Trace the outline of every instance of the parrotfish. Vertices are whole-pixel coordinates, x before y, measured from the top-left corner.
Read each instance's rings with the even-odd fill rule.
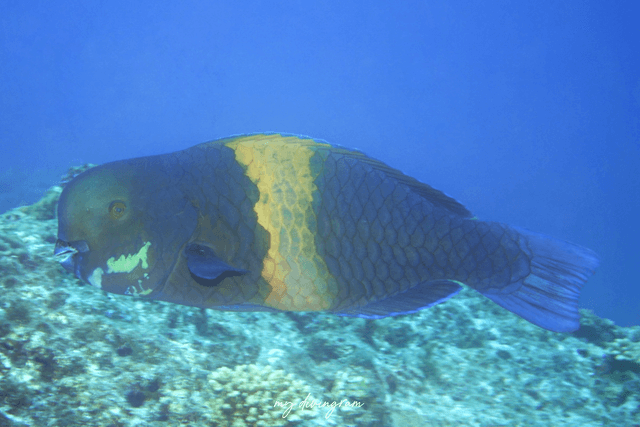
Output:
[[[112,162],[84,171],[65,186],[58,204],[58,239],[54,251],[64,268],[82,280],[105,291],[205,308],[239,311],[324,311],[346,316],[375,318],[412,313],[442,302],[459,292],[463,284],[534,324],[552,331],[572,331],[579,327],[578,299],[580,290],[599,263],[594,252],[577,245],[509,225],[476,219],[463,205],[439,191],[358,151],[301,136],[274,134],[252,134],[216,140],[173,153]]]

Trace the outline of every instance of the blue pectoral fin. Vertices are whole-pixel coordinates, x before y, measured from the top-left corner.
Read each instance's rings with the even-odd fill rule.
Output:
[[[225,278],[244,274],[248,272],[247,270],[238,269],[231,266],[216,256],[212,249],[207,246],[195,243],[191,243],[185,249],[185,253],[187,260],[187,267],[195,281],[204,286],[214,286]]]
[[[439,280],[422,283],[406,291],[383,300],[350,310],[344,310],[334,313],[342,316],[359,317],[373,319],[412,313],[425,309],[440,303],[448,299],[456,294],[462,289],[458,282],[445,280]]]
[[[570,332],[579,328],[578,298],[582,287],[598,265],[598,258],[591,250],[540,234],[521,229],[516,229],[526,237],[533,254],[530,264],[532,272],[520,281],[520,286],[514,291],[504,293],[499,290],[482,292],[487,297],[502,307],[543,328],[557,332]]]

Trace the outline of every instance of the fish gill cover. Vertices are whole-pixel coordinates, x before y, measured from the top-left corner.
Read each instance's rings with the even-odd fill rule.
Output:
[[[136,425],[273,426],[289,425],[428,426],[462,425],[469,426],[573,426],[632,425],[640,423],[640,327],[622,328],[583,310],[581,328],[571,335],[549,332],[531,324],[467,289],[446,303],[415,314],[375,320],[311,313],[245,313],[221,312],[111,295],[84,284],[63,270],[50,254],[56,238],[56,203],[62,188],[57,185],[35,204],[12,210],[0,216],[0,426],[132,426]]]

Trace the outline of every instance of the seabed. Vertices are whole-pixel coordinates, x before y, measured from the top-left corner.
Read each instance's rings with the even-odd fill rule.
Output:
[[[554,333],[535,327],[469,289],[437,307],[411,315],[373,321],[310,313],[277,314],[220,312],[108,294],[85,284],[63,270],[52,256],[57,230],[55,209],[61,186],[52,187],[39,202],[0,214],[0,427],[11,426],[406,426],[630,426],[640,424],[640,327],[622,328],[583,309],[581,329],[573,334]],[[304,405],[305,397],[319,404]]]

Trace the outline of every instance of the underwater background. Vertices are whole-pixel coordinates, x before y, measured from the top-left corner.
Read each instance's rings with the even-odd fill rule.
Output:
[[[443,426],[557,425],[561,426],[640,425],[640,289],[637,285],[640,193],[640,4],[633,2],[576,1],[508,2],[405,1],[399,2],[304,1],[0,2],[0,319],[0,426],[279,425]],[[600,255],[600,266],[581,292],[582,328],[573,334],[557,334],[537,328],[468,289],[446,303],[416,314],[381,320],[350,319],[322,314],[223,313],[111,295],[81,284],[52,259],[57,227],[55,208],[65,178],[80,171],[80,165],[169,152],[228,135],[266,131],[298,133],[360,150],[456,198],[479,218],[516,225],[586,246]],[[363,407],[293,409],[285,419],[275,400],[299,403],[309,394],[316,400],[363,402]]]

